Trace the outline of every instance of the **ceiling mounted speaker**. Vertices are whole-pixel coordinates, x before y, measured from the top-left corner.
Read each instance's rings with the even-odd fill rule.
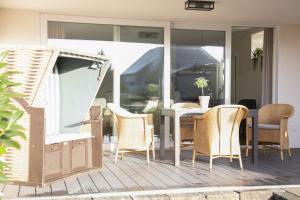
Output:
[[[185,9],[188,10],[195,10],[206,11],[210,11],[214,9],[214,1],[209,1],[193,0],[189,0],[185,2]]]

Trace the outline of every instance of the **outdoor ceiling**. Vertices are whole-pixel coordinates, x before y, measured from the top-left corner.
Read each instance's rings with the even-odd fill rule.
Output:
[[[216,0],[215,10],[209,12],[205,11],[188,11],[184,10],[184,2],[187,0],[20,0],[16,1],[10,0],[0,0],[0,7],[7,8],[33,10],[45,13],[84,16],[91,16],[115,18],[135,19],[156,20],[181,21],[197,22],[213,24],[258,25],[270,26],[286,24],[300,24],[300,0]]]

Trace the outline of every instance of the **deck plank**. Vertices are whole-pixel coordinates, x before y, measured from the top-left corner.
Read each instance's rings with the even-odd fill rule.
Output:
[[[5,199],[14,198],[18,197],[19,193],[19,189],[20,189],[19,185],[15,185],[7,184],[9,185],[5,185],[3,191],[4,200]]]
[[[103,193],[107,192],[111,192],[113,191],[111,187],[104,178],[98,171],[92,171],[94,172],[90,172],[89,175],[91,179],[97,188],[99,192]]]
[[[139,173],[134,169],[130,167],[130,165],[123,160],[121,160],[117,162],[117,166],[123,170],[129,177],[133,178],[138,185],[144,190],[151,189],[153,188],[152,184],[147,180]],[[112,158],[111,158],[112,160],[114,159]]]
[[[124,162],[134,170],[141,175],[147,180],[151,183],[152,187],[156,189],[160,189],[167,188],[167,185],[154,176],[146,170],[144,169],[148,167],[147,164],[147,162],[145,161],[143,166],[139,165],[133,160],[130,159],[130,156],[126,156],[125,158],[124,156]]]
[[[178,183],[181,183],[178,185],[185,186],[191,186],[192,184],[188,181],[186,177],[182,177],[182,175],[177,173],[178,171],[175,166],[171,172],[169,169],[165,168],[166,167],[164,166],[169,164],[165,164],[156,162],[150,162],[151,166],[157,170],[155,171],[160,171],[170,178],[171,178]],[[137,162],[136,160],[135,162],[131,162],[133,163]]]
[[[149,164],[151,165],[144,169],[147,170],[153,175],[163,182],[169,187],[178,186],[185,181],[183,180],[179,180],[180,178],[176,175],[178,174],[173,174],[173,176],[166,174],[164,168],[159,168],[166,164],[159,163],[161,164],[157,165],[156,163],[157,162],[152,162]],[[140,159],[133,156],[130,156],[129,159],[134,162],[138,164],[142,167],[146,163],[144,163],[145,161]],[[164,176],[167,179],[163,179]],[[190,176],[189,178],[191,178]]]
[[[73,177],[65,179],[65,182],[68,194],[79,194],[83,193],[83,191],[80,184],[79,183],[78,179],[76,178],[78,177]]]
[[[37,187],[35,188],[36,192],[36,196],[50,196],[51,194],[51,187],[49,186],[45,186],[43,187]]]
[[[36,187],[24,186],[20,186],[19,195],[19,197],[28,197],[35,196],[36,193],[35,188]]]
[[[116,176],[118,176],[121,182],[130,190],[142,190],[142,188],[131,178],[120,168],[110,160],[106,158],[105,160],[104,158],[105,164],[110,171]]]
[[[178,183],[163,173],[152,166],[152,164],[151,164],[144,169],[146,170],[158,179],[164,183],[169,187],[173,187],[173,188],[179,185],[179,183]],[[137,159],[135,160],[137,164],[143,167],[145,163],[144,163],[145,161],[143,160]],[[131,157],[128,158],[131,159]]]
[[[78,180],[82,189],[84,193],[94,193],[98,192],[98,190],[96,186],[95,186],[93,181],[91,179],[88,174],[84,174],[86,175],[82,175],[78,177]]]
[[[64,181],[57,181],[55,182],[50,185],[51,189],[51,195],[55,196],[58,195],[63,195],[68,194],[68,192]]]
[[[103,169],[99,172],[103,175],[104,178],[111,187],[114,190],[112,191],[117,191],[122,192],[120,191],[125,191],[127,190],[126,186],[122,184],[118,177],[116,177],[113,173],[109,171],[105,165],[101,168]]]

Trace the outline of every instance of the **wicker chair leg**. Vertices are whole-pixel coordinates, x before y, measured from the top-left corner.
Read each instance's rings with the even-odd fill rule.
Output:
[[[192,163],[193,168],[195,164],[195,162],[196,152],[197,151],[193,150]]]
[[[246,147],[246,150],[245,157],[248,158],[249,149],[247,145]]]
[[[123,160],[124,154],[125,153],[121,153],[121,160]]]
[[[152,142],[152,148],[153,160],[155,160],[155,144],[156,143]]]
[[[116,165],[117,161],[119,150],[117,148],[115,156],[115,161],[114,161]]]
[[[283,149],[280,149],[281,162],[282,161],[283,161],[284,156],[283,155]]]
[[[213,158],[210,154],[210,164],[209,171],[212,172],[212,166]]]
[[[147,150],[147,165],[151,164],[150,163],[149,154],[149,148],[148,146],[146,152]]]
[[[291,153],[291,149],[289,147],[288,150],[289,157],[291,160],[292,154]]]
[[[243,167],[241,155],[239,155],[239,162],[241,170],[242,171],[243,171]]]

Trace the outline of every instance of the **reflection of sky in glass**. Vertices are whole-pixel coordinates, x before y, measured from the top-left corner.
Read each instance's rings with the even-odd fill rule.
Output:
[[[214,58],[219,62],[222,62],[224,59],[224,47],[208,46],[207,46],[200,47],[203,49],[210,55]]]
[[[80,40],[58,39],[48,39],[48,46],[50,47],[63,48],[81,52],[91,53],[96,54],[102,50],[106,56],[110,57],[112,61],[112,67],[120,72],[120,74],[125,71],[140,58],[147,52],[152,49],[159,47],[163,47],[163,45],[156,44],[152,44],[125,42],[98,41]]]

